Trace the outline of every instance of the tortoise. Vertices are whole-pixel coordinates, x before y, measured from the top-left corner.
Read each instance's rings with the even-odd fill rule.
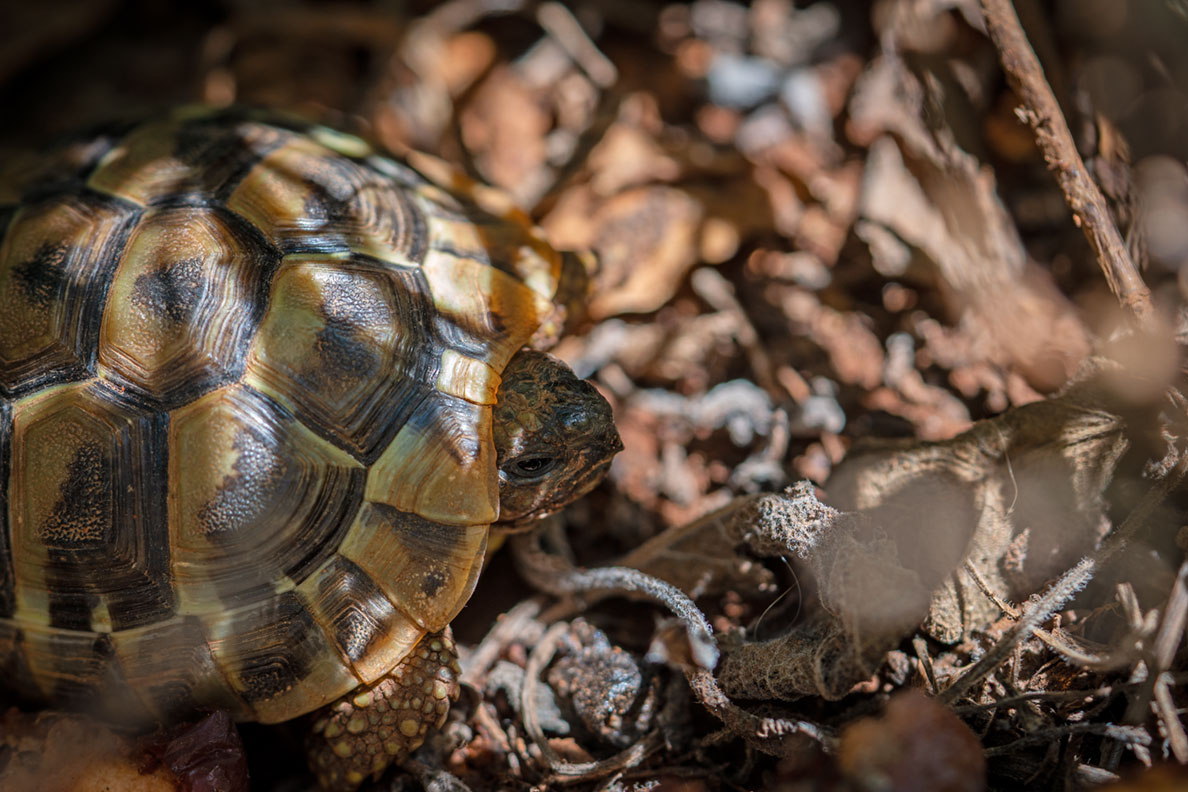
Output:
[[[349,790],[407,756],[445,717],[460,673],[447,625],[467,601],[481,569],[490,533],[521,529],[594,488],[621,446],[606,400],[562,363],[530,347],[546,343],[582,295],[583,259],[551,249],[526,217],[423,157],[396,158],[349,134],[263,110],[184,108],[149,119],[91,132],[10,175],[0,193],[0,671],[10,687],[35,698],[129,722],[168,722],[203,709],[225,709],[237,719],[273,723],[312,713],[308,755],[322,787]]]

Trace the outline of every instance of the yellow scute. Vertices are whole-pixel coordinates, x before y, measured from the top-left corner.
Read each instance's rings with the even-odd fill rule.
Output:
[[[488,525],[496,519],[498,491],[492,432],[491,409],[438,391],[431,391],[368,472],[365,499],[390,505],[401,511],[414,513],[428,520],[449,525]]]
[[[362,568],[382,590],[396,608],[426,632],[443,629],[469,599],[482,566],[488,532],[488,525],[447,525],[402,512],[382,504],[364,503],[340,549],[340,554]]]

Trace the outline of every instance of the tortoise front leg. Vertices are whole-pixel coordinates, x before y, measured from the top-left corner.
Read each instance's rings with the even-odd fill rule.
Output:
[[[448,629],[426,635],[400,664],[370,686],[362,686],[314,713],[312,730],[307,739],[307,759],[322,788],[336,792],[352,792],[369,776],[376,778],[392,763],[399,763],[422,744],[429,729],[439,728],[444,722],[452,699],[457,696],[459,668],[456,649]]]

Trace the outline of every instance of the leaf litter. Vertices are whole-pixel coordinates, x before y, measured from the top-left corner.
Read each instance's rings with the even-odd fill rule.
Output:
[[[65,1],[2,32],[3,157],[86,123],[184,101],[278,105],[370,136],[394,151],[424,150],[497,187],[535,215],[555,245],[598,255],[591,300],[555,350],[611,399],[626,447],[598,492],[492,559],[475,599],[456,623],[467,689],[446,725],[384,789],[796,790],[1169,789],[1185,783],[1186,586],[1184,341],[1188,211],[1185,15],[1177,2],[1017,3],[1023,40],[1000,0],[632,3],[453,0],[441,4],[206,0],[165,15],[146,4]],[[217,773],[248,759],[255,789],[304,789],[296,732],[243,726],[244,748],[208,723],[187,732],[194,752],[175,764]],[[72,716],[12,712],[5,719],[0,773],[23,772],[77,724]],[[114,788],[144,789],[171,766],[160,743],[112,734],[95,740],[136,773]],[[1047,81],[1023,56],[1034,48]]]

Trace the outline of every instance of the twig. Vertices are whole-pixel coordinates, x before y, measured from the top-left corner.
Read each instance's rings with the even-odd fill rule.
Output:
[[[1099,566],[1095,557],[1087,556],[1069,570],[1042,596],[1027,604],[1021,613],[1020,618],[1012,628],[972,666],[937,697],[943,703],[951,705],[963,696],[974,686],[992,673],[1003,663],[1018,644],[1032,635],[1036,627],[1085,586]]]
[[[618,72],[614,65],[598,48],[586,33],[581,24],[565,6],[556,2],[545,2],[538,7],[536,16],[538,24],[551,35],[570,57],[598,87],[605,89],[611,88],[618,79]]]
[[[1131,701],[1123,717],[1125,723],[1137,725],[1145,721],[1153,705],[1161,721],[1173,754],[1180,763],[1188,763],[1188,739],[1168,689],[1169,681],[1165,672],[1172,666],[1176,651],[1183,641],[1188,614],[1188,561],[1180,567],[1165,606],[1158,633],[1144,659],[1147,665],[1147,676],[1139,693]]]
[[[475,649],[461,660],[462,673],[459,681],[480,688],[484,686],[488,672],[508,646],[518,639],[532,641],[543,632],[543,626],[536,620],[542,609],[542,598],[537,597],[524,600],[508,611],[504,617],[497,621]]]
[[[1034,690],[994,699],[987,702],[979,702],[951,707],[953,713],[959,715],[978,713],[1001,708],[1008,708],[1023,703],[1087,702],[1091,700],[1113,697],[1123,692],[1124,685],[1119,685],[1088,689],[1077,689],[1060,691]]]
[[[1140,328],[1148,332],[1157,331],[1157,318],[1150,299],[1150,293],[1130,258],[1126,244],[1111,218],[1104,198],[1089,173],[1077,150],[1060,107],[1045,78],[1040,64],[1026,37],[1010,0],[981,0],[988,33],[999,53],[1001,63],[1010,83],[1022,102],[1018,113],[1031,127],[1048,166],[1052,170],[1074,216],[1074,222],[1081,228],[1094,252],[1111,290],[1124,306],[1134,314]]]
[[[1133,630],[1122,640],[1114,642],[1121,648],[1101,654],[1094,654],[1088,649],[1077,645],[1077,640],[1056,630],[1050,631],[1037,627],[1033,631],[1034,636],[1051,649],[1062,656],[1066,662],[1073,663],[1087,670],[1108,671],[1129,665],[1134,659],[1137,653],[1137,647],[1149,631]],[[984,595],[1009,618],[1016,621],[1020,618],[1020,610],[1010,603],[1003,600],[995,594],[973,564],[966,560],[964,568]]]
[[[928,691],[931,695],[935,695],[940,689],[936,676],[931,656],[928,651],[927,645],[923,637],[918,635],[913,638],[912,643],[918,659],[928,685]]]
[[[1038,731],[1007,744],[988,748],[984,751],[987,757],[1002,756],[1009,756],[1017,752],[1021,747],[1050,743],[1063,737],[1076,734],[1092,734],[1105,736],[1128,745],[1149,745],[1152,737],[1144,730],[1138,727],[1103,723],[1072,723]]]

